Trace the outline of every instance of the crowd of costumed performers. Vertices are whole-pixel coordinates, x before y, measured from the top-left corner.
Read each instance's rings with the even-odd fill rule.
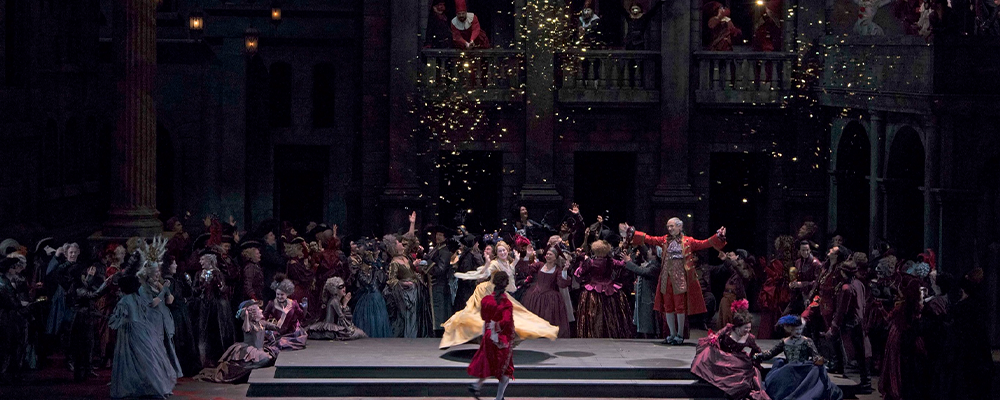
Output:
[[[511,332],[510,343],[539,338],[654,338],[669,346],[685,345],[693,329],[718,331],[699,341],[693,372],[735,397],[770,398],[836,398],[840,394],[827,375],[858,374],[862,391],[870,388],[870,376],[881,375],[878,388],[886,399],[986,399],[993,367],[988,340],[977,307],[984,303],[984,271],[976,268],[959,275],[940,269],[933,251],[908,254],[881,240],[868,253],[850,251],[851,239],[836,233],[822,246],[819,226],[807,220],[795,235],[778,235],[768,257],[755,256],[753,249],[728,248],[725,226],[703,240],[688,236],[681,218],[670,218],[657,237],[603,214],[585,218],[578,205],[534,218],[520,205],[497,227],[466,227],[467,210],[454,217],[454,228],[439,224],[417,230],[417,212],[410,213],[407,227],[382,235],[343,234],[336,225],[267,220],[240,228],[234,219],[175,217],[165,222],[165,235],[150,242],[136,237],[95,247],[44,237],[29,248],[13,238],[0,241],[0,348],[0,384],[16,380],[24,370],[57,367],[69,369],[77,381],[85,381],[102,368],[111,369],[115,378],[111,388],[115,397],[169,395],[177,376],[186,376],[214,382],[241,382],[254,369],[273,364],[281,352],[301,350],[314,340],[346,341],[373,338],[439,338],[442,349],[478,340],[482,347],[484,332]],[[756,371],[760,362],[782,354],[763,380]],[[756,348],[756,339],[780,339],[779,346],[766,352]],[[512,324],[500,321],[494,313],[508,305]],[[488,312],[482,304],[492,297],[495,308]],[[761,317],[753,327],[749,311]],[[497,288],[497,275],[507,276]]]

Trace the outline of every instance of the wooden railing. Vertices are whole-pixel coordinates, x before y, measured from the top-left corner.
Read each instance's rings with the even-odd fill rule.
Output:
[[[492,49],[465,51],[446,49],[424,49],[422,53],[423,68],[422,85],[451,85],[457,90],[464,90],[482,101],[493,102],[523,101],[524,59],[523,53],[514,50]]]
[[[694,53],[694,62],[698,77],[695,93],[696,103],[710,105],[780,105],[791,89],[791,72],[796,60],[796,54],[780,52],[729,52],[699,51]]]
[[[556,83],[558,90],[558,100],[563,103],[659,103],[660,75],[660,53],[651,51],[593,50],[561,53],[556,56]]]

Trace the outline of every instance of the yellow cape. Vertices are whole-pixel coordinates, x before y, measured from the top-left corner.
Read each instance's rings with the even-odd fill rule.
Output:
[[[445,329],[439,348],[444,349],[465,343],[482,335],[484,323],[480,314],[480,307],[482,298],[487,295],[492,294],[494,286],[491,282],[483,282],[478,285],[474,293],[467,302],[464,309],[456,313],[441,326]],[[509,294],[508,299],[513,303],[513,315],[515,332],[519,340],[542,338],[557,339],[559,327],[551,325],[545,320],[529,311]]]

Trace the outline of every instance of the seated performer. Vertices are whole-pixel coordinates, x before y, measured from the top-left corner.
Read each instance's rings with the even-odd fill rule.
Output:
[[[492,295],[483,297],[481,303],[481,318],[485,324],[484,334],[485,339],[480,342],[480,346],[467,369],[468,374],[479,379],[469,389],[476,399],[480,399],[480,391],[486,378],[495,377],[499,380],[499,384],[496,396],[497,400],[503,400],[505,390],[509,382],[513,377],[514,368],[512,356],[513,352],[515,324],[513,314],[513,305],[504,288],[510,283],[509,275],[503,271],[495,271],[492,276],[491,282],[494,289]]]
[[[802,335],[805,325],[804,320],[797,315],[787,315],[779,319],[778,324],[784,328],[787,336],[776,344],[772,349],[754,356],[754,361],[766,361],[784,352],[786,358],[776,360],[766,378],[765,385],[768,396],[774,399],[825,400],[843,400],[843,393],[839,387],[831,383],[824,366],[825,360],[821,357],[813,340]]]
[[[199,375],[194,378],[198,380],[220,383],[235,383],[246,382],[253,369],[269,367],[273,365],[279,351],[276,345],[267,331],[278,331],[279,327],[264,320],[264,316],[259,303],[255,300],[246,300],[240,304],[237,318],[243,320],[242,329],[244,333],[244,340],[230,346],[219,360],[217,368],[204,368]]]
[[[346,292],[344,281],[338,276],[327,279],[323,289],[324,307],[326,311],[324,320],[314,323],[307,328],[309,339],[318,340],[351,340],[368,337],[365,332],[355,326],[352,321],[353,317],[347,305],[351,298],[350,294]]]
[[[636,247],[643,244],[662,247],[661,273],[655,297],[654,310],[663,312],[670,334],[662,343],[666,344],[683,344],[686,315],[694,315],[708,312],[705,303],[695,270],[695,252],[712,247],[720,251],[726,244],[726,227],[721,227],[716,234],[706,240],[697,240],[683,234],[683,222],[675,217],[667,221],[668,236],[651,237],[642,232],[636,231],[630,242]],[[624,223],[620,228],[624,238],[626,232],[630,227]]]
[[[268,302],[264,309],[264,318],[280,328],[278,334],[282,335],[278,339],[277,344],[281,351],[298,350],[306,347],[307,334],[301,325],[305,317],[305,312],[299,303],[288,296],[295,291],[294,283],[288,279],[284,273],[277,273],[270,286],[276,295],[275,299]]]
[[[762,352],[751,332],[752,318],[748,311],[749,304],[746,299],[731,302],[732,323],[727,325],[717,334],[712,334],[699,340],[695,357],[692,363],[691,372],[725,392],[729,398],[740,399],[769,400],[768,394],[764,392],[761,376],[753,357]]]
[[[442,325],[445,331],[439,347],[443,349],[465,343],[482,335],[484,324],[480,315],[480,304],[483,298],[493,292],[493,283],[488,280],[479,284],[463,310],[456,313]],[[545,320],[530,312],[521,304],[510,297],[513,309],[517,337],[523,340],[543,337],[555,340],[558,335],[559,328],[550,324]],[[464,280],[477,280],[489,278],[495,271],[501,271],[509,275],[506,287],[507,292],[512,293],[517,290],[514,284],[514,271],[513,266],[520,260],[520,254],[515,254],[514,260],[510,259],[510,247],[504,242],[499,242],[496,246],[496,252],[497,258],[489,263],[470,273],[455,273],[456,278]]]

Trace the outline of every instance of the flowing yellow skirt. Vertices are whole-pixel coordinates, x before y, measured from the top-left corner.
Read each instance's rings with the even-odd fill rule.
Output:
[[[468,342],[482,335],[484,323],[480,314],[480,307],[482,298],[493,293],[494,285],[490,282],[483,282],[478,285],[474,293],[467,302],[464,309],[456,313],[442,325],[444,332],[439,348],[444,349]],[[514,328],[518,340],[542,338],[557,339],[559,328],[550,324],[545,320],[530,312],[520,303],[512,297],[508,296],[513,305]]]

